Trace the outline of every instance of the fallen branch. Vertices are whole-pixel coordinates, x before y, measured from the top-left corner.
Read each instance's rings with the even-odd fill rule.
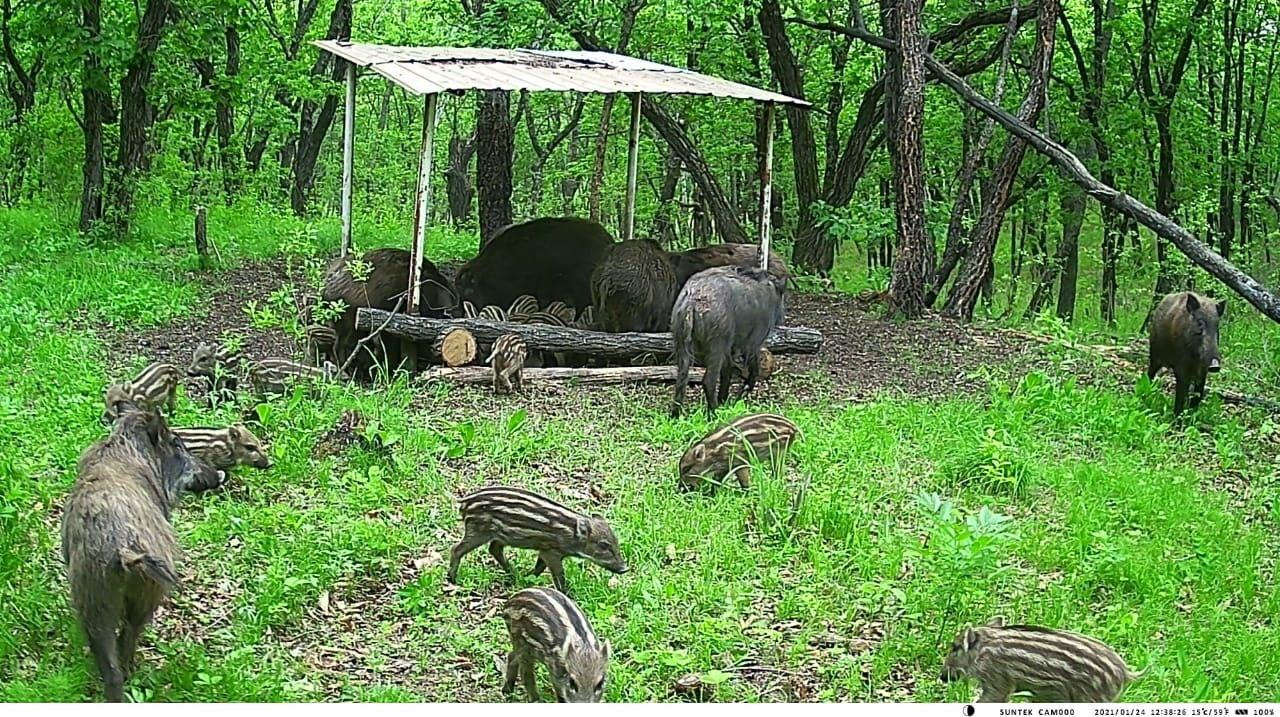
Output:
[[[643,382],[675,382],[677,370],[675,366],[639,366],[634,367],[586,368],[527,368],[522,371],[522,381],[529,382],[571,381],[582,384],[603,385]],[[493,380],[493,369],[483,366],[465,366],[461,367],[434,367],[421,372],[416,376],[419,381],[447,381],[464,385],[491,384]],[[689,379],[691,384],[701,382],[704,369],[695,367],[690,370]]]
[[[339,370],[339,375],[347,375],[346,372],[362,348],[369,352],[370,356],[376,361],[378,357],[365,345],[370,341],[379,335],[387,326],[391,316],[396,316],[403,303],[406,293],[402,292],[391,312],[388,312],[388,319],[374,329],[366,336],[358,340],[347,359],[342,365]]]
[[[1273,321],[1280,322],[1280,298],[1218,254],[1188,231],[1165,216],[1129,195],[1097,180],[1088,170],[1080,159],[1064,147],[978,93],[957,74],[926,52],[923,58],[927,69],[942,83],[960,95],[963,100],[1000,124],[1011,133],[1048,158],[1063,171],[1065,175],[1097,201],[1135,220],[1171,242],[1194,263],[1225,284]],[[897,42],[860,28],[796,19],[788,19],[795,23],[852,37],[884,50],[897,51]]]
[[[356,316],[356,329],[367,330],[374,326],[391,334],[430,344],[443,332],[456,327],[466,328],[479,342],[490,343],[505,334],[516,334],[523,338],[530,349],[622,358],[647,353],[668,357],[675,349],[671,333],[610,333],[541,324],[522,324],[474,319],[440,319],[408,315],[361,307]],[[777,327],[764,344],[773,354],[814,354],[821,348],[822,334],[818,330],[801,327]]]

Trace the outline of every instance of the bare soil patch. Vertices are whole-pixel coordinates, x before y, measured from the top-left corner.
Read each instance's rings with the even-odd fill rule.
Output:
[[[786,398],[802,400],[818,396],[840,400],[861,400],[884,394],[921,398],[933,398],[983,390],[983,370],[1010,373],[1031,364],[1039,347],[1004,332],[932,317],[916,321],[901,321],[885,318],[878,306],[868,309],[854,297],[835,294],[794,294],[789,297],[785,324],[819,329],[825,338],[818,354],[779,356],[779,374],[759,387],[759,400],[768,401]],[[164,326],[135,331],[103,330],[109,351],[108,364],[114,371],[140,355],[149,360],[165,360],[184,367],[198,344],[231,333],[243,337],[243,354],[249,358],[298,357],[301,347],[281,330],[254,327],[246,308],[253,302],[264,306],[271,294],[287,283],[302,284],[299,276],[290,276],[283,258],[245,265],[214,274],[191,274],[191,279],[207,289],[209,300],[203,309]],[[530,399],[533,408],[554,411],[565,406],[566,393],[580,399],[584,391],[608,392],[617,388],[574,386],[571,390],[539,389]],[[639,390],[655,400],[670,390],[668,386],[650,385]]]

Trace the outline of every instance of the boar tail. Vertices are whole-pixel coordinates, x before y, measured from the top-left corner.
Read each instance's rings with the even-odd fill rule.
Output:
[[[679,364],[683,357],[692,362],[693,322],[693,307],[689,305],[679,307],[672,317],[671,328],[675,346],[675,362]]]
[[[129,548],[120,548],[119,553],[121,563],[125,570],[147,578],[167,589],[172,588],[180,583],[180,579],[168,561],[153,555],[142,552],[137,552]]]

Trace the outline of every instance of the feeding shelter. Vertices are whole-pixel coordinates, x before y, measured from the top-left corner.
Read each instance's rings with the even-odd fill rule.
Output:
[[[677,94],[753,100],[765,103],[767,127],[760,222],[760,268],[768,268],[772,192],[773,117],[777,103],[808,109],[811,105],[803,100],[679,68],[607,52],[435,47],[406,47],[323,39],[312,44],[348,62],[343,137],[342,222],[341,255],[349,253],[352,233],[351,210],[356,82],[361,69],[372,71],[414,95],[425,97],[406,308],[404,313],[361,307],[357,313],[357,328],[376,333],[382,331],[419,341],[435,341],[457,330],[474,332],[477,339],[492,340],[504,332],[518,332],[533,348],[562,351],[580,349],[596,355],[612,351],[623,355],[632,350],[670,351],[671,334],[608,334],[575,328],[531,326],[463,319],[440,320],[416,316],[420,304],[421,262],[425,252],[425,232],[432,201],[433,130],[440,94],[470,90],[516,90],[628,94],[631,99],[626,195],[621,233],[623,241],[633,238],[638,144],[643,94]],[[816,353],[821,341],[820,333],[811,329],[779,327],[769,341],[778,350]],[[416,365],[416,350],[409,345],[410,367]],[[468,352],[474,349],[474,339],[469,339]]]
[[[343,137],[342,223],[341,250],[344,257],[350,249],[352,222],[351,208],[355,98],[358,70],[368,69],[415,95],[425,97],[425,101],[406,314],[414,314],[419,304],[419,267],[424,248],[426,223],[432,200],[433,125],[440,93],[470,90],[516,90],[628,94],[632,100],[628,148],[627,187],[621,238],[626,241],[633,237],[638,145],[642,94],[685,94],[751,100],[766,103],[766,160],[762,183],[760,234],[762,267],[767,265],[769,250],[774,107],[779,103],[807,108],[812,105],[799,99],[675,67],[606,52],[436,47],[407,47],[332,40],[314,41],[315,46],[348,62]]]

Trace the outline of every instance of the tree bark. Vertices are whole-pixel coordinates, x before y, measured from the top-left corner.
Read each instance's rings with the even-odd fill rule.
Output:
[[[1026,142],[1010,138],[992,177],[992,196],[984,207],[960,273],[944,307],[944,315],[971,320],[978,296],[991,271],[991,263],[1012,186],[1026,151]],[[1049,72],[1052,65],[1058,7],[1058,0],[1043,0],[1039,13],[1036,45],[1031,64],[1031,72],[1027,93],[1019,113],[1019,121],[1034,127],[1045,104]]]
[[[601,222],[601,198],[607,153],[608,136],[612,112],[616,97],[614,93],[603,96],[603,103],[594,146],[592,172],[588,187],[588,205],[590,220]],[[647,0],[628,0],[623,9],[619,39],[615,52],[625,55],[634,26],[636,16]]]
[[[514,150],[514,130],[510,116],[510,97],[507,91],[485,91],[481,95],[477,112],[476,184],[478,196],[481,248],[501,228],[512,222],[511,196],[512,190],[512,165]]]
[[[987,150],[995,131],[995,123],[989,119],[983,125],[975,144],[964,156],[958,172],[957,186],[942,257],[925,298],[927,305],[934,305],[967,248],[966,235],[964,224],[970,210],[972,191],[978,168],[985,162]],[[1018,6],[1012,6],[1000,43],[1000,57],[995,84],[994,100],[997,104],[1001,102],[1005,88],[1011,46],[1020,24]]]
[[[1086,199],[1083,193],[1074,187],[1068,187],[1061,200],[1062,216],[1062,236],[1055,259],[1055,265],[1059,268],[1060,274],[1059,291],[1056,312],[1058,317],[1068,322],[1073,321],[1077,293],[1079,264],[1079,240],[1084,218]]]
[[[924,291],[933,269],[934,250],[929,238],[925,213],[923,125],[925,74],[923,60],[926,44],[921,25],[922,0],[880,0],[882,26],[893,31],[899,50],[887,54],[885,128],[891,149],[890,158],[895,180],[895,210],[898,245],[892,268],[889,296],[894,310],[908,318],[919,318],[925,310]]]
[[[233,145],[232,138],[234,131],[234,99],[229,88],[223,86],[217,93],[215,109],[220,163],[223,176],[224,190],[226,194],[225,201],[229,205],[233,202],[240,186],[241,163],[237,146]],[[238,76],[240,67],[240,40],[237,26],[233,17],[224,28],[226,59],[224,67],[224,76],[228,81]]]
[[[521,324],[473,319],[436,319],[361,307],[357,312],[356,328],[365,331],[372,331],[385,324],[384,333],[430,344],[443,332],[456,327],[468,329],[479,342],[488,343],[507,333],[519,334],[530,349],[555,352],[570,352],[605,357],[621,357],[644,353],[668,355],[675,349],[671,333],[610,333],[541,324]],[[764,344],[773,354],[816,353],[821,347],[822,335],[818,330],[801,327],[777,327]]]
[[[791,138],[794,176],[799,226],[809,226],[812,222],[812,207],[819,197],[816,144],[807,108],[786,105],[784,109]],[[759,21],[768,53],[770,66],[783,94],[801,99],[806,99],[802,69],[795,59],[786,30],[778,0],[763,0],[759,15]]]
[[[290,189],[291,208],[297,216],[306,216],[308,198],[314,186],[316,163],[326,135],[333,122],[339,102],[339,94],[336,90],[345,77],[346,62],[322,51],[312,69],[311,77],[322,82],[327,73],[329,80],[325,99],[320,103],[309,100],[301,102],[299,113],[299,128],[292,152],[288,153],[292,170],[292,183]],[[352,0],[337,0],[331,14],[329,27],[325,37],[329,39],[349,39],[352,25]]]
[[[1198,0],[1185,27],[1173,64],[1167,73],[1158,70],[1163,64],[1156,55],[1155,28],[1158,10],[1158,0],[1142,0],[1143,35],[1138,76],[1138,85],[1156,123],[1159,149],[1156,185],[1156,211],[1168,218],[1174,217],[1176,210],[1174,171],[1174,145],[1171,125],[1173,104],[1186,70],[1195,30],[1209,4],[1209,0]],[[1159,271],[1155,289],[1156,296],[1160,297],[1170,292],[1176,283],[1167,255],[1166,242],[1157,237],[1157,255]]]
[[[128,62],[126,71],[120,82],[120,99],[119,138],[117,156],[108,192],[109,199],[106,214],[117,231],[122,235],[127,232],[133,211],[134,190],[140,174],[147,168],[150,151],[147,138],[154,119],[154,110],[147,93],[155,65],[154,57],[171,14],[171,0],[148,0],[139,23],[136,49]]]
[[[445,174],[449,213],[453,226],[458,228],[464,225],[470,217],[474,189],[468,171],[471,158],[475,151],[476,141],[474,133],[465,139],[455,129],[455,133],[450,139],[448,149],[448,164]]]
[[[588,367],[578,368],[526,368],[521,371],[522,382],[535,383],[554,381],[571,381],[575,384],[588,385],[611,385],[644,382],[674,382],[677,377],[677,366],[629,366],[601,368]],[[419,373],[419,380],[426,382],[433,381],[444,381],[465,385],[476,385],[491,384],[493,380],[493,369],[482,366],[465,366],[456,368],[434,367]],[[691,367],[688,377],[691,383],[699,383],[705,369],[698,367]]]
[[[111,96],[107,90],[110,80],[97,49],[101,40],[101,15],[100,0],[81,0],[81,27],[90,45],[84,55],[81,79],[83,110],[82,128],[84,141],[82,172],[83,179],[79,228],[82,233],[90,233],[104,218],[105,161],[104,156],[104,126],[114,115]]]
[[[8,94],[14,106],[14,122],[19,125],[23,122],[25,114],[34,107],[39,75],[45,63],[44,50],[38,51],[29,65],[24,65],[13,46],[11,24],[13,17],[12,0],[1,0],[0,5],[0,43],[8,69],[13,79],[7,83]]]

